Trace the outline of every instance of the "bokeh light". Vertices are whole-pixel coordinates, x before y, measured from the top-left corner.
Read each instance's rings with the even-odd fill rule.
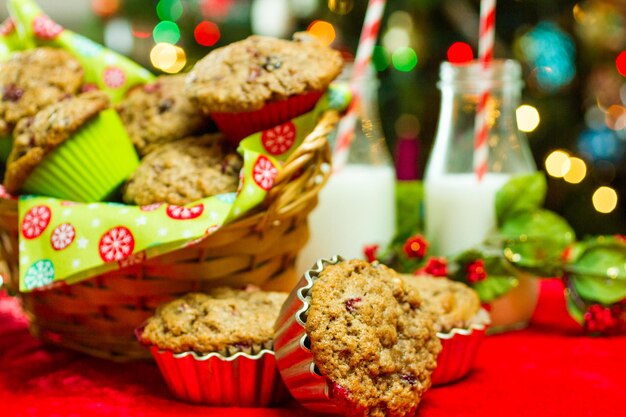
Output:
[[[334,41],[336,37],[336,33],[333,25],[328,22],[320,20],[314,20],[309,26],[307,30],[310,34],[316,38],[322,43],[326,45],[330,45]]]
[[[540,116],[538,111],[535,107],[528,105],[522,105],[517,108],[516,112],[518,129],[524,132],[531,132],[535,130],[538,126],[540,122]]]
[[[548,174],[553,177],[557,178],[561,178],[566,175],[570,168],[570,157],[568,153],[564,151],[560,150],[555,150],[546,158],[545,163],[545,167]]]
[[[606,126],[613,130],[619,131],[626,128],[626,110],[623,106],[617,105],[611,105],[607,110],[605,114],[605,120]]]
[[[203,21],[198,24],[194,30],[194,37],[197,43],[203,46],[212,46],[217,43],[221,36],[220,30],[217,24],[210,21]]]
[[[153,30],[153,38],[156,43],[168,43],[173,44],[177,43],[180,39],[180,30],[177,24],[171,21],[162,21],[156,25]]]
[[[375,45],[373,52],[372,61],[374,66],[377,71],[383,71],[389,67],[390,63],[390,55],[387,49],[380,45]]]
[[[604,213],[610,213],[616,208],[618,200],[618,196],[615,190],[609,187],[605,186],[600,186],[594,193],[592,197],[593,205],[597,212]]]
[[[184,11],[184,7],[181,0],[160,0],[156,7],[156,11],[158,16],[160,20],[166,20],[175,21],[179,19],[182,15]]]
[[[577,184],[583,181],[586,176],[587,172],[587,168],[585,163],[582,159],[575,157],[569,157],[569,168],[567,172],[563,177],[566,182],[574,184]]]
[[[95,14],[101,17],[110,17],[114,15],[118,12],[120,4],[120,0],[91,0],[91,6],[94,13]]]
[[[394,67],[399,71],[404,72],[408,72],[412,70],[416,65],[418,61],[417,55],[413,49],[409,47],[402,47],[395,50],[392,54],[392,62]]]
[[[605,126],[599,129],[587,129],[582,132],[578,140],[578,148],[580,152],[588,155],[595,160],[604,160],[616,162],[620,160],[626,153],[626,143],[617,137],[616,132]]]
[[[105,45],[110,48],[125,55],[129,54],[133,51],[134,41],[131,25],[126,19],[119,18],[115,18],[108,21],[105,26],[103,36]]]
[[[168,73],[176,73],[181,71],[186,64],[186,55],[183,49],[177,46],[167,43],[157,43],[152,49],[150,53],[150,58],[152,65],[156,68]]]
[[[448,61],[454,64],[462,64],[467,63],[473,60],[474,56],[473,51],[470,45],[464,42],[455,42],[448,48],[447,55]]]
[[[349,13],[353,9],[354,5],[354,0],[328,0],[328,8],[333,12],[342,15]]]
[[[530,84],[548,92],[556,91],[571,82],[574,78],[576,72],[575,57],[575,47],[572,38],[555,24],[551,22],[540,22],[536,27],[522,36],[519,40],[519,48],[522,55],[532,68]]]
[[[400,48],[408,47],[410,43],[410,35],[408,30],[404,28],[397,27],[393,27],[387,30],[382,39],[382,45],[392,52]]]
[[[618,71],[621,75],[626,77],[626,51],[622,51],[618,56],[616,59],[616,66]]]

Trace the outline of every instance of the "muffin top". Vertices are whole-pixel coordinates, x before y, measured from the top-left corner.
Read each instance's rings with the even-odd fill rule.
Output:
[[[424,307],[433,313],[436,321],[435,326],[438,331],[447,332],[454,328],[466,328],[471,325],[479,312],[481,307],[480,300],[476,292],[465,284],[440,277],[406,275],[402,275],[406,285],[418,291],[424,303]]]
[[[75,94],[79,89],[83,80],[83,70],[79,62],[70,54],[64,50],[46,47],[34,49],[16,53],[7,61],[0,64],[0,91],[2,95],[0,102],[0,134],[8,134],[20,119],[34,115],[43,108],[60,100],[68,94]]]
[[[372,265],[362,260],[352,260],[333,265],[326,266],[312,286],[310,307],[306,321],[306,330],[311,342],[311,351],[315,362],[321,374],[329,378],[346,398],[352,413],[374,416],[404,416],[414,412],[423,394],[431,385],[430,375],[436,366],[436,360],[441,348],[430,313],[424,309],[418,293],[406,287],[396,272],[382,265]]]
[[[148,320],[141,337],[143,341],[177,353],[192,351],[199,353],[219,352],[223,354],[234,353],[233,351],[246,351],[255,346],[259,349],[271,346],[274,323],[278,316],[281,307],[287,297],[287,293],[237,290],[226,288],[217,288],[207,294],[199,293],[191,293],[159,307],[153,317]]]
[[[160,76],[156,81],[150,84],[132,89],[121,103],[116,107],[125,126],[138,152],[144,155],[155,149],[158,145],[201,132],[207,126],[207,118],[202,114],[197,106],[191,102],[185,94],[185,74]]]
[[[314,39],[301,37],[291,41],[259,36],[252,36],[246,39],[212,51],[197,63],[187,77],[187,94],[198,102],[206,113],[225,112],[247,112],[260,109],[267,102],[285,99],[291,96],[309,92],[325,90],[333,79],[340,73],[343,63],[340,53]]]
[[[164,144],[147,155],[125,185],[123,196],[125,202],[130,204],[145,205],[156,203],[165,203],[183,205],[200,199],[218,194],[236,191],[238,186],[239,178],[239,171],[242,165],[241,157],[236,153],[229,151],[221,135],[215,134],[187,138]]]
[[[15,127],[13,148],[8,158],[4,182],[5,189],[12,194],[18,191],[31,173],[44,159],[48,154],[60,145],[87,122],[109,106],[109,98],[105,93],[98,91],[91,91],[72,97],[68,97],[59,102],[46,107],[35,115],[27,118],[21,119]]]

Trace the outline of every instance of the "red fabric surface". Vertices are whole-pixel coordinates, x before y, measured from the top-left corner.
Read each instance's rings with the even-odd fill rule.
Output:
[[[477,359],[476,368],[468,378],[455,384],[430,390],[425,396],[418,412],[418,417],[459,416],[615,416],[626,415],[623,409],[626,365],[621,354],[626,351],[626,337],[592,338],[583,336],[578,326],[567,316],[563,299],[563,288],[558,280],[543,282],[539,305],[532,324],[527,330],[487,337]],[[147,363],[115,364],[59,349],[43,346],[29,335],[24,317],[20,315],[14,300],[0,295],[0,416],[137,416],[250,416],[312,416],[294,404],[281,409],[219,409],[189,405],[174,400],[170,395],[155,365]]]

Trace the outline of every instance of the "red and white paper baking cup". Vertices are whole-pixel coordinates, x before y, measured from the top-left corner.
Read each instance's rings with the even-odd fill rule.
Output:
[[[326,265],[333,265],[343,261],[341,257],[337,256],[327,260],[323,259],[316,262],[313,268],[306,271],[284,304],[276,324],[274,343],[278,368],[284,381],[292,396],[304,406],[311,410],[322,413],[345,414],[347,410],[345,406],[346,399],[342,394],[342,390],[317,371],[310,349],[310,343],[305,328],[306,319],[310,303],[310,291],[316,279]]]
[[[478,350],[486,332],[487,324],[474,324],[466,329],[455,328],[446,333],[438,332],[437,335],[442,344],[442,349],[437,360],[437,367],[431,377],[433,386],[442,385],[456,381],[464,377],[472,370]]]
[[[259,110],[248,112],[224,113],[211,113],[210,115],[221,132],[226,136],[229,141],[235,145],[241,140],[254,133],[274,127],[312,110],[324,92],[311,92],[293,96],[283,100],[267,103]]]
[[[155,346],[150,346],[151,352],[171,392],[179,399],[193,403],[224,407],[268,407],[281,404],[290,399],[289,394],[283,383],[277,368],[274,352],[265,348],[254,355],[241,352],[226,357],[218,353],[200,355],[194,352],[174,353],[167,350],[161,350]]]

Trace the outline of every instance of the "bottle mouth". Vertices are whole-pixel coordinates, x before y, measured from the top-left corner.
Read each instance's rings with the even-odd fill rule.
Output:
[[[487,68],[483,66],[482,62],[475,60],[462,64],[454,64],[446,61],[441,63],[440,70],[440,81],[438,85],[440,88],[446,85],[452,85],[474,89],[481,88],[496,88],[506,85],[521,86],[521,66],[519,62],[515,60],[505,59],[507,60],[493,60]]]

